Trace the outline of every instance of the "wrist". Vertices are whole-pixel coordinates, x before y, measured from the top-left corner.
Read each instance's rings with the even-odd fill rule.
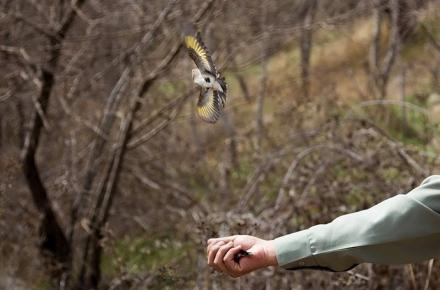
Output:
[[[275,247],[273,241],[274,240],[266,240],[265,243],[264,249],[266,257],[267,262],[267,266],[278,266],[278,264]]]

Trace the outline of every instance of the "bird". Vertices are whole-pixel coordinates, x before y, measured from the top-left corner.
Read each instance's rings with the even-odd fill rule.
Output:
[[[187,25],[184,30],[184,42],[189,55],[196,65],[197,68],[192,69],[192,79],[200,88],[199,98],[197,104],[197,113],[202,120],[211,123],[215,123],[222,115],[226,100],[227,92],[227,84],[225,79],[217,70],[213,62],[210,54],[202,39],[200,32],[196,32],[193,26]]]

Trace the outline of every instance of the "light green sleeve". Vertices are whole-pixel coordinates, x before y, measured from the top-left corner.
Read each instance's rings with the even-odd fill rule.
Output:
[[[279,265],[287,269],[296,269],[311,268],[335,271],[345,271],[361,263],[397,264],[417,262],[433,258],[440,257],[440,175],[434,175],[424,180],[420,186],[405,194],[400,194],[386,200],[368,209],[339,217],[327,224],[317,225],[305,230],[283,236],[274,240]]]

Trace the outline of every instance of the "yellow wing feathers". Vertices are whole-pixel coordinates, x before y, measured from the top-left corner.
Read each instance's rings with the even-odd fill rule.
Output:
[[[191,35],[187,35],[184,37],[184,41],[187,48],[190,56],[193,60],[199,69],[199,70],[209,72],[214,75],[217,73],[211,59],[208,51],[201,39],[198,33],[197,36]]]
[[[223,97],[220,92],[211,89],[205,90],[201,89],[199,100],[197,104],[197,112],[200,118],[206,122],[215,123],[221,116],[223,112],[224,104]]]
[[[206,60],[207,62],[207,54],[203,47],[199,42],[194,36],[186,36],[185,39],[185,43],[188,49],[191,49],[195,51],[198,56]]]
[[[217,121],[220,115],[219,112],[218,112],[210,107],[205,106],[203,107],[198,107],[197,111],[200,118],[204,121],[211,123],[213,123]]]

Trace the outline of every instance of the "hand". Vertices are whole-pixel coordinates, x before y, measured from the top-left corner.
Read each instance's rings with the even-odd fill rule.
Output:
[[[247,235],[237,235],[227,237],[208,239],[207,253],[208,265],[235,278],[241,276],[258,269],[270,266],[277,266],[278,264],[274,247],[272,241],[260,239],[259,238]],[[234,256],[242,250],[248,251],[250,255],[242,257],[238,262],[234,261]]]

